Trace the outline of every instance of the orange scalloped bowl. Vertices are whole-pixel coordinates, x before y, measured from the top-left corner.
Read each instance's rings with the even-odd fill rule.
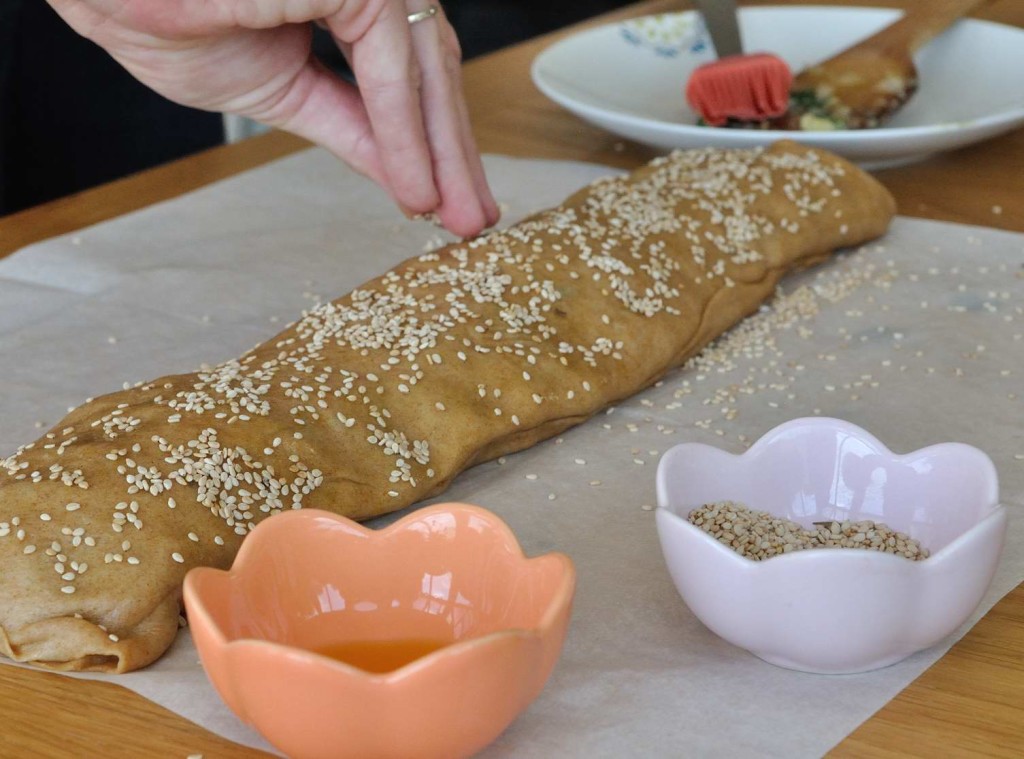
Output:
[[[560,552],[527,559],[510,529],[492,513],[475,506],[448,503],[421,508],[384,529],[372,530],[346,518],[318,510],[288,511],[265,520],[245,540],[230,570],[195,568],[185,578],[184,597],[192,634],[205,670],[227,706],[290,757],[454,757],[471,755],[493,741],[540,693],[558,659],[566,632],[576,583],[572,562]]]

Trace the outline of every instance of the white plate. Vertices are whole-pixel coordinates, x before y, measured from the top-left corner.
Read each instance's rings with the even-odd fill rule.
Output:
[[[560,41],[538,55],[532,66],[533,81],[545,95],[584,119],[624,137],[662,149],[714,146],[746,147],[766,144],[788,135],[808,145],[822,147],[869,166],[904,163],[989,138],[1024,124],[1024,30],[984,21],[962,20],[924,48],[915,60],[920,74],[920,89],[884,128],[830,132],[753,131],[696,126],[697,116],[684,100],[683,89],[692,69],[715,58],[713,47],[700,15],[691,11],[639,18],[583,31]],[[826,58],[894,21],[900,13],[891,9],[813,6],[741,8],[739,19],[746,51],[771,51],[784,59],[795,72]]]

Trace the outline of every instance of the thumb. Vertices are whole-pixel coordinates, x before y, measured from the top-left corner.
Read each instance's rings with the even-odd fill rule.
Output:
[[[298,71],[278,101],[267,109],[253,109],[241,115],[249,116],[267,125],[283,129],[323,146],[356,170],[391,191],[380,158],[379,151],[363,101],[357,89],[341,79],[311,55],[305,66]]]

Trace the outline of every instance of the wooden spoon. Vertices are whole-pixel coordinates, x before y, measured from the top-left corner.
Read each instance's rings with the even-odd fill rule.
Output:
[[[834,129],[859,129],[879,126],[908,100],[918,87],[918,75],[912,59],[915,52],[954,22],[988,0],[928,0],[913,4],[896,22],[827,60],[796,74],[791,89],[791,108],[785,119],[787,128],[809,130]]]

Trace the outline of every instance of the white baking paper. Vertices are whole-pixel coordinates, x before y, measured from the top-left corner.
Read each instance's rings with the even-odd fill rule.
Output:
[[[464,473],[443,498],[477,503],[498,513],[514,530],[529,555],[558,549],[571,555],[578,569],[578,590],[570,633],[560,662],[541,697],[483,754],[487,757],[819,756],[832,747],[934,662],[963,632],[890,668],[862,675],[819,676],[778,669],[720,640],[693,617],[674,590],[660,556],[653,518],[655,466],[661,453],[679,441],[704,441],[738,452],[775,425],[794,417],[821,414],[845,418],[868,429],[897,452],[955,439],[989,452],[1000,473],[1002,499],[1011,512],[1009,537],[1000,569],[977,617],[1024,578],[1024,338],[1024,236],[986,229],[898,218],[887,238],[785,282],[782,299],[743,328],[759,332],[757,352],[723,341],[712,357],[553,441]],[[269,337],[317,300],[335,297],[439,241],[440,233],[429,224],[403,221],[382,193],[322,152],[308,151],[146,210],[23,250],[0,263],[0,455],[35,437],[85,398],[128,383],[224,360]],[[111,679],[232,740],[268,749],[264,741],[227,710],[205,679],[186,631],[167,655],[146,670]],[[609,169],[587,165],[487,157],[487,170],[509,221],[550,204]]]

